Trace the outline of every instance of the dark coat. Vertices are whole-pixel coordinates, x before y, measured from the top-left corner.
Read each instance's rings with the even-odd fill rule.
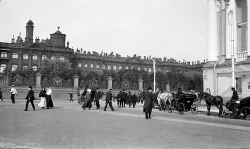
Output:
[[[184,93],[180,90],[178,90],[178,92],[176,94],[175,98],[177,99]]]
[[[94,96],[95,100],[100,100],[102,97],[102,92],[101,91],[97,91],[95,94],[95,98]]]
[[[121,92],[117,94],[117,100],[121,100],[121,98],[122,92]]]
[[[2,99],[2,91],[0,89],[0,99]]]
[[[87,107],[91,108],[91,94],[90,93],[86,93],[85,98],[84,104],[82,106],[83,108]]]
[[[132,101],[132,95],[130,94],[127,95],[127,100],[128,102]]]
[[[143,108],[143,112],[150,113],[152,112],[153,100],[153,93],[149,92],[147,92],[144,94],[144,98],[145,100]]]
[[[29,90],[27,96],[26,95],[26,100],[35,100],[34,95],[34,91],[33,90]]]
[[[46,97],[46,90],[41,90],[39,94],[39,97]]]
[[[125,92],[121,92],[121,96],[120,94],[122,100],[125,100],[126,99],[126,95]]]
[[[236,90],[235,91],[234,89],[233,94],[231,98],[233,100],[238,100],[239,96],[238,98],[238,94]]]
[[[112,101],[112,93],[110,91],[106,93],[106,97],[105,100],[108,101]]]
[[[134,93],[132,96],[132,101],[134,104],[137,100],[137,97]]]

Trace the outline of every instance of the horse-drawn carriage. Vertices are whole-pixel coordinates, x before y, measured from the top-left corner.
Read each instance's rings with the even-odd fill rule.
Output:
[[[197,96],[194,94],[182,94],[178,99],[176,98],[173,99],[170,104],[169,103],[167,108],[169,113],[173,112],[172,111],[172,110],[176,110],[180,113],[178,114],[184,114],[184,112],[191,111],[192,113],[192,114],[196,115],[198,112],[198,108],[196,104],[193,103],[197,101]]]
[[[250,97],[247,97],[241,100],[233,100],[229,101],[227,105],[226,104],[226,108],[227,109],[223,110],[223,112],[222,116],[226,118],[233,118],[248,119],[249,121],[250,117]],[[229,103],[230,101],[230,105]]]

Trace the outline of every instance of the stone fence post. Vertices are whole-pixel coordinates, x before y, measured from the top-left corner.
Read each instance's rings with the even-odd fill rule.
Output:
[[[170,83],[168,81],[166,84],[166,92],[170,92]]]
[[[41,75],[42,74],[38,73],[36,75],[36,87],[39,88],[41,87]]]
[[[79,78],[76,74],[74,77],[74,88],[78,88],[78,84]]]
[[[139,91],[143,91],[143,80],[141,78],[138,80],[139,86],[138,84],[139,88]]]
[[[113,79],[110,75],[108,78],[108,89],[112,89],[112,81]]]

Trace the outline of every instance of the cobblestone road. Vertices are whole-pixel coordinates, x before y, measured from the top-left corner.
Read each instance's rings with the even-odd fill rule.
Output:
[[[91,110],[82,110],[76,102],[71,103],[64,101],[54,101],[55,108],[51,109],[40,109],[37,105],[38,101],[35,102],[36,106],[36,111],[31,110],[31,106],[29,111],[23,111],[25,101],[17,101],[16,104],[11,104],[10,101],[0,101],[0,148],[13,148],[56,149],[67,148],[114,149],[150,149],[154,148],[158,149],[171,148],[227,148],[250,148],[249,137],[250,139],[250,122],[248,121],[225,119],[214,117],[208,117],[203,114],[193,115],[189,112],[184,115],[180,115],[176,112],[170,113],[165,112],[154,109],[152,115],[152,119],[146,120],[142,112],[142,105],[139,105],[135,108],[116,108],[116,103],[113,103],[115,110],[113,113],[109,108],[105,113],[102,109],[96,110],[94,106]],[[100,105],[103,108],[104,101]]]

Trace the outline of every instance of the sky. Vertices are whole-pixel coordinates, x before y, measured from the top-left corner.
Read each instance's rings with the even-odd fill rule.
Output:
[[[112,52],[117,53],[125,57],[136,54],[139,56],[152,56],[162,58],[164,57],[177,59],[177,61],[194,61],[198,60],[202,61],[207,58],[207,0],[0,0],[0,42],[10,42],[13,34],[15,38],[21,33],[21,38],[25,38],[26,31],[25,27],[27,22],[31,19],[34,23],[34,39],[37,37],[44,39],[49,38],[51,34],[57,31],[57,26],[60,26],[60,31],[66,35],[66,42],[69,41],[69,47],[76,49],[82,49],[85,51],[95,51],[101,53],[101,51],[108,53]]]

